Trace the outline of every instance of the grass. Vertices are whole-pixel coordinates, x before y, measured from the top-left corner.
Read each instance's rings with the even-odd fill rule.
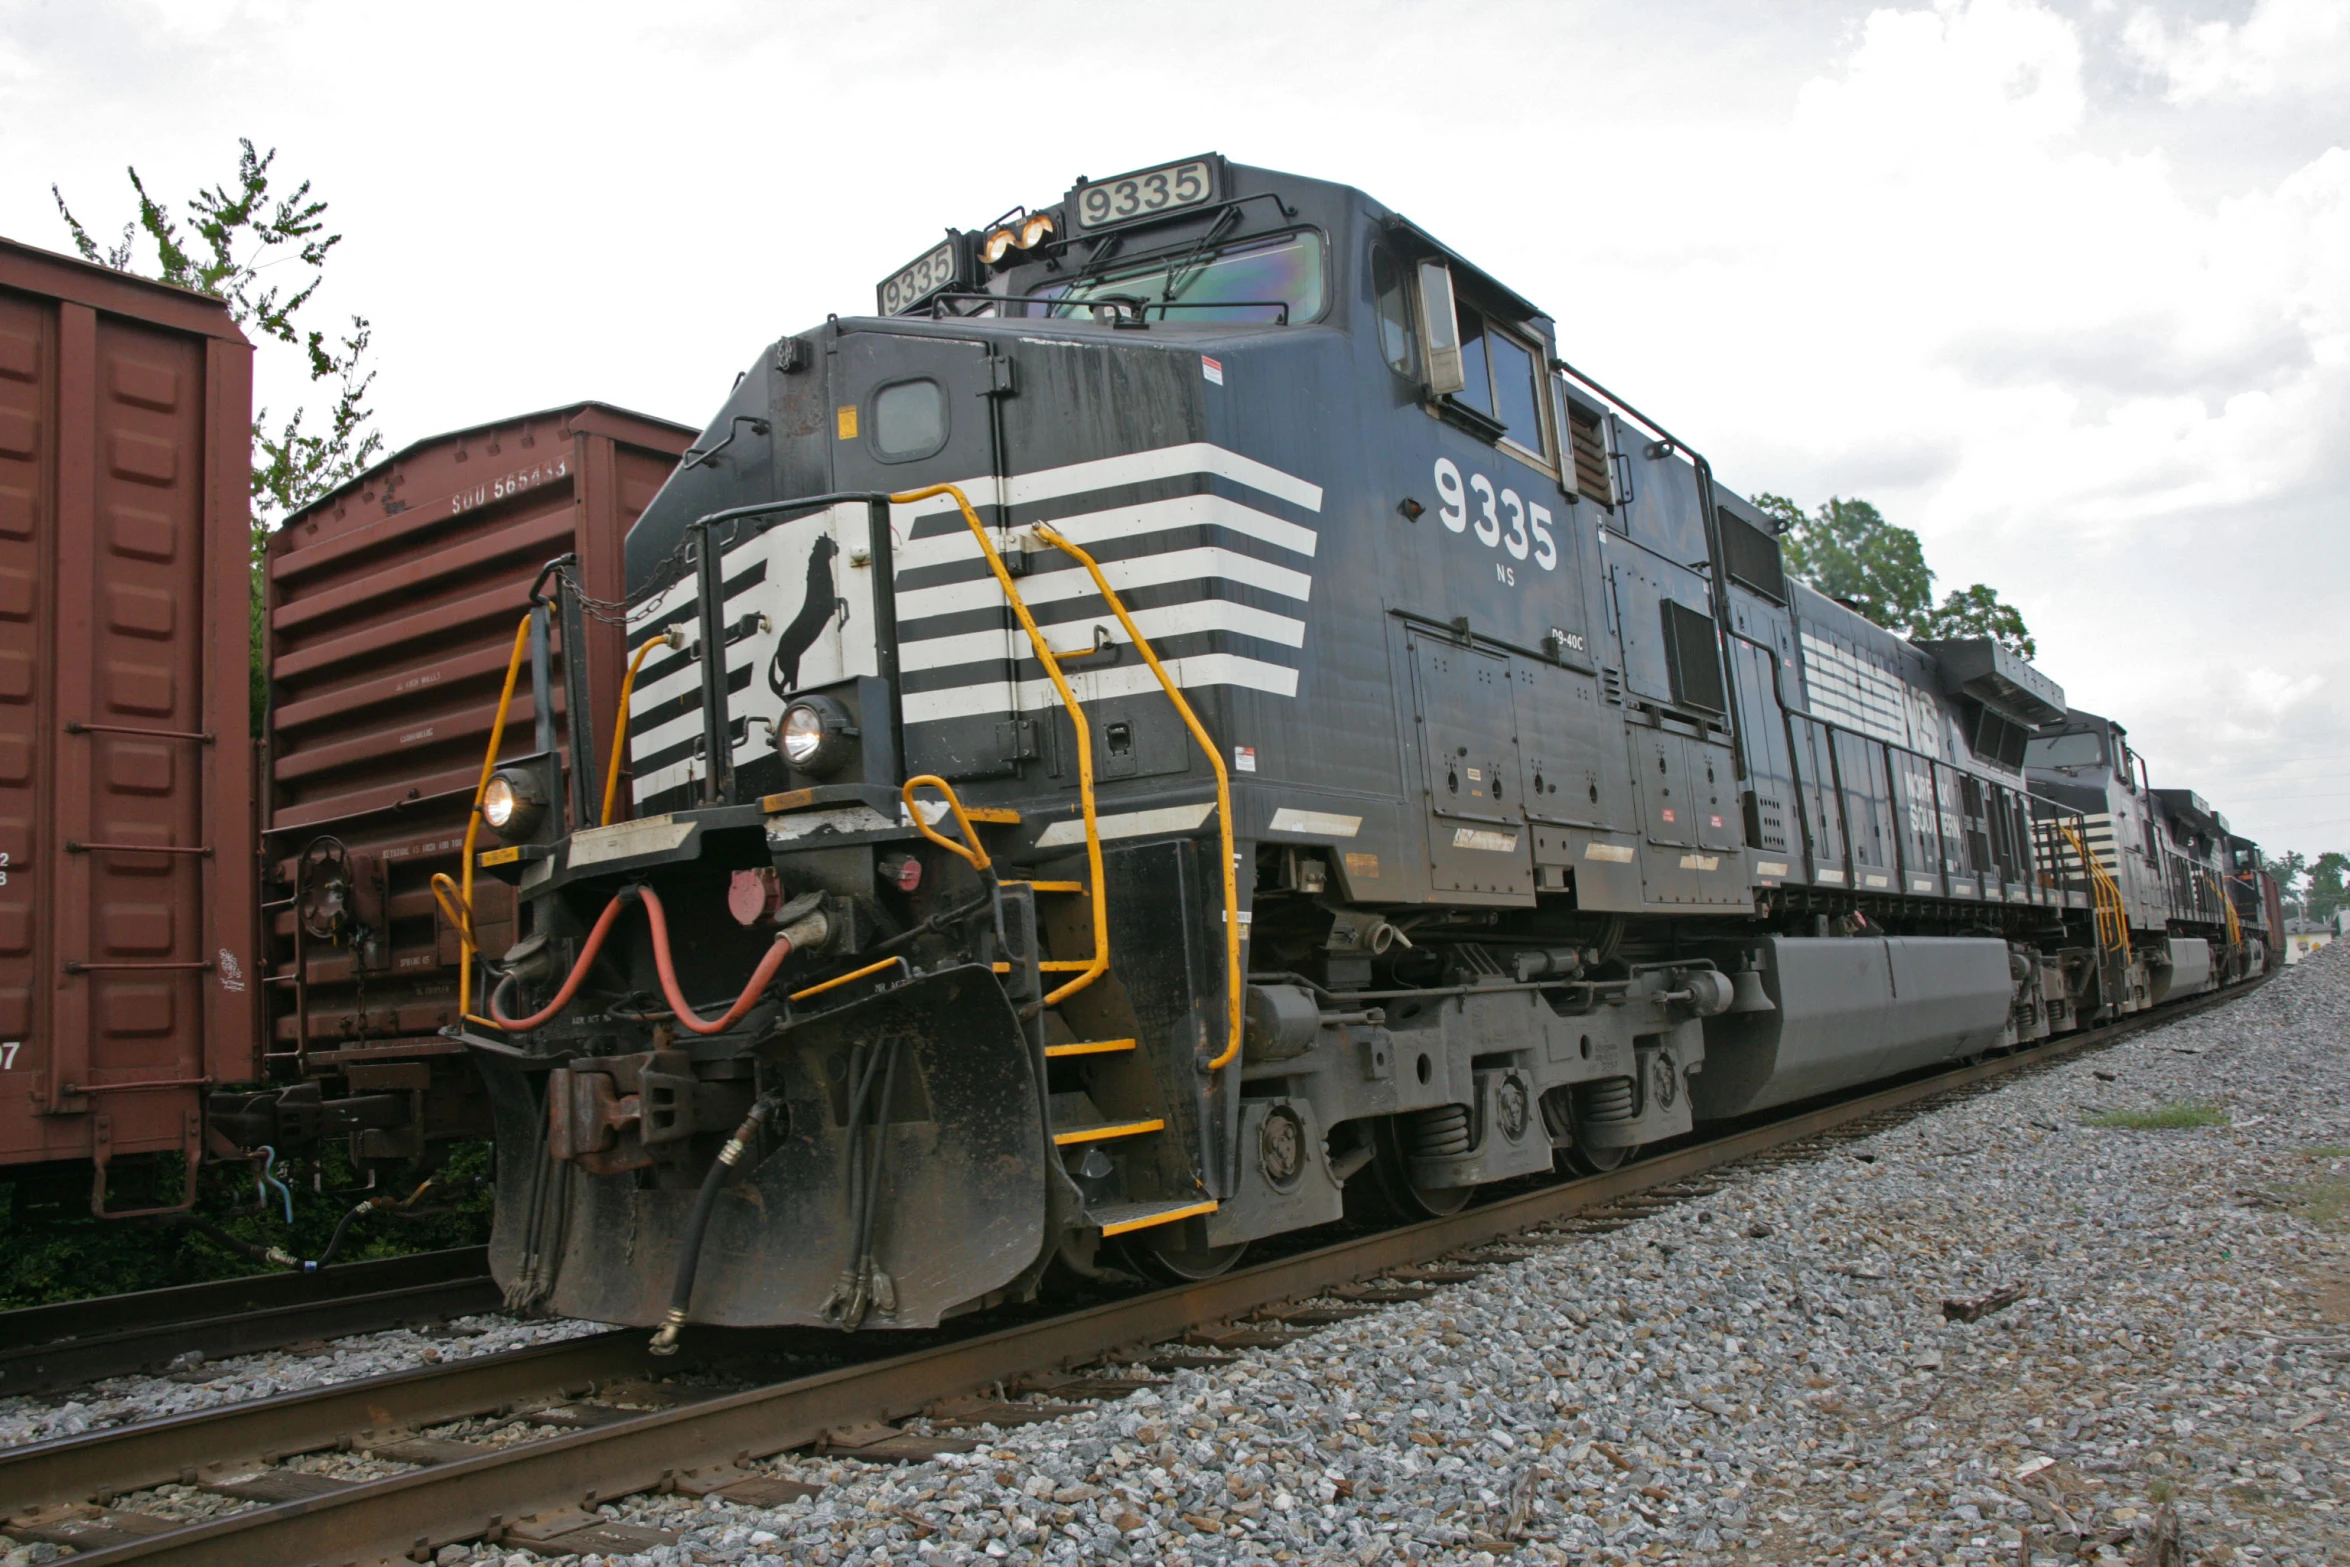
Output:
[[[2162,1104],[2152,1109],[2111,1111],[2089,1118],[2085,1124],[2094,1127],[2141,1130],[2166,1130],[2228,1125],[2231,1120],[2224,1106],[2207,1101],[2183,1101]]]
[[[2332,1231],[2341,1231],[2350,1217],[2350,1181],[2330,1180],[2305,1184],[2292,1189],[2292,1196],[2300,1199],[2300,1214],[2321,1228]]]

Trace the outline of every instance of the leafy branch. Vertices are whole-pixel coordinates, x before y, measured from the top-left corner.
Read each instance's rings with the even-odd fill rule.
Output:
[[[102,245],[53,183],[52,196],[78,253],[88,261],[220,298],[249,337],[295,349],[310,383],[332,386],[322,428],[313,428],[306,405],[272,429],[268,409],[257,410],[254,422],[255,458],[251,486],[259,531],[363,471],[384,446],[367,401],[375,373],[363,363],[372,338],[368,320],[354,314],[348,331],[332,335],[303,320],[323,281],[325,264],[344,236],[328,231],[328,203],[315,197],[306,179],[284,194],[273,194],[275,149],[259,153],[250,139],[241,139],[236,176],[199,190],[179,212],[153,196],[135,166],[126,170],[136,207],[114,244]],[[291,265],[297,273],[288,281],[272,280],[273,270]]]
[[[52,196],[78,253],[87,261],[219,298],[260,350],[294,351],[309,383],[332,393],[319,425],[306,404],[273,425],[268,408],[256,409],[252,427],[252,720],[255,735],[263,732],[268,696],[264,661],[265,545],[268,533],[289,515],[361,473],[384,449],[368,399],[376,373],[366,365],[373,331],[367,318],[353,314],[347,332],[310,326],[304,316],[322,285],[326,263],[343,237],[328,230],[328,203],[315,197],[307,179],[281,195],[272,192],[276,149],[259,153],[250,139],[242,139],[235,178],[200,189],[179,212],[153,196],[134,165],[126,170],[136,207],[116,241],[103,247],[53,182]],[[274,270],[291,266],[294,273],[280,281]]]
[[[1933,577],[1917,534],[1892,523],[1866,500],[1833,497],[1809,514],[1787,497],[1763,493],[1753,503],[1778,523],[1786,570],[1877,624],[1914,640],[1989,637],[2028,659],[2037,648],[2019,611],[1984,583],[1950,592],[1937,605],[1932,596]]]

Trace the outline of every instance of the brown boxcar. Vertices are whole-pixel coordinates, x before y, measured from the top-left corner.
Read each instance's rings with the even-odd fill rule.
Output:
[[[204,1088],[259,1072],[252,977],[256,931],[249,730],[251,348],[219,301],[0,239],[0,914],[0,1164],[94,1160],[101,1206],[109,1161],[138,1153],[185,1152],[191,1177],[201,1149]]]
[[[358,1157],[418,1155],[428,1137],[473,1133],[472,1074],[438,1030],[457,1019],[458,941],[433,902],[431,875],[459,873],[460,846],[518,624],[544,564],[574,553],[581,589],[593,600],[622,598],[624,535],[694,437],[694,430],[590,402],[460,430],[414,444],[295,515],[268,540],[269,785],[265,826],[269,1052],[277,1075],[323,1080],[330,1092],[318,1109],[288,1104],[280,1114],[321,1115],[317,1130],[350,1133]],[[623,633],[609,611],[584,623],[595,752],[606,755],[622,669]],[[485,879],[475,893],[482,945],[495,953],[511,940],[512,889]],[[533,752],[537,713],[526,672],[509,710],[502,755]],[[559,634],[550,692],[557,736],[568,734]]]

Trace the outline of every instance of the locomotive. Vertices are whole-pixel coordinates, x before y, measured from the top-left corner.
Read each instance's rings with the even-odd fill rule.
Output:
[[[1211,1277],[1259,1238],[1358,1215],[1441,1216],[1497,1181],[1615,1164],[1698,1126],[2025,1042],[2252,977],[2270,962],[2253,849],[2191,792],[2152,789],[2114,723],[2070,710],[2050,678],[1993,640],[1908,643],[1787,575],[1773,526],[1684,442],[1560,358],[1552,319],[1432,234],[1357,190],[1204,156],[1097,182],[939,243],[878,286],[876,307],[765,346],[628,536],[627,810],[604,805],[560,748],[486,765],[467,875],[510,881],[523,911],[511,948],[473,951],[462,1034],[496,1107],[500,1184],[493,1264],[512,1301],[677,1334],[689,1322],[914,1328],[1035,1293],[1053,1276]]]

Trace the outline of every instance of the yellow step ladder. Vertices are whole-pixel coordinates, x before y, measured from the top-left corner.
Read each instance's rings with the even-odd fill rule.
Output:
[[[1109,969],[1111,957],[1104,865],[1097,815],[1090,724],[1061,666],[1065,656],[1052,650],[984,525],[959,486],[939,485],[890,496],[892,504],[910,504],[942,495],[952,498],[1070,720],[1075,740],[1087,862],[1087,880],[1029,881],[1032,894],[1089,896],[1092,950],[1088,958],[1041,960],[1039,973],[1070,976],[1044,994],[1040,1005],[1049,1009],[1096,982]],[[1207,1069],[1218,1072],[1237,1058],[1243,1035],[1244,982],[1229,775],[1220,751],[1091,555],[1048,526],[1039,524],[1035,536],[1080,563],[1212,765],[1216,785],[1221,852],[1227,993],[1227,1039]],[[926,838],[969,862],[985,881],[997,881],[992,862],[974,824],[991,814],[965,808],[944,778],[926,774],[908,779],[901,793],[911,821]],[[1095,1214],[1105,1236],[1147,1228],[1215,1211],[1213,1198],[1188,1197],[1181,1200],[1120,1204],[1116,1215]],[[1164,1118],[1138,1118],[1053,1130],[1058,1147],[1085,1146],[1163,1131]],[[961,843],[939,833],[914,800],[917,788],[934,788],[957,822]],[[1048,1059],[1110,1054],[1137,1048],[1134,1039],[1077,1041],[1045,1047]],[[996,972],[1010,973],[1010,962],[996,962]]]

